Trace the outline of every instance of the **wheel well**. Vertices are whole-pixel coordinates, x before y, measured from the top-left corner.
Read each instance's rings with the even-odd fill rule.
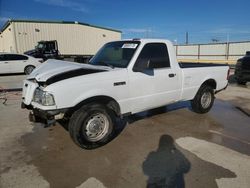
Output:
[[[117,101],[114,99],[110,97],[106,96],[97,96],[93,97],[86,99],[83,101],[79,103],[68,111],[67,114],[67,116],[71,116],[75,111],[79,109],[84,105],[95,102],[96,103],[102,104],[104,105],[113,111],[114,111],[117,116],[121,115],[120,114],[120,107]]]
[[[203,82],[202,86],[206,85],[209,86],[210,86],[214,89],[216,89],[217,85],[215,80],[213,79],[208,79],[210,80],[205,80],[207,81]]]

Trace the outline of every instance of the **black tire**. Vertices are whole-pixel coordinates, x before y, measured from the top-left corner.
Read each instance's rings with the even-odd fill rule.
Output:
[[[29,65],[25,67],[24,72],[27,76],[28,75],[36,68],[34,66],[30,65]]]
[[[114,132],[114,128],[115,116],[114,112],[105,106],[100,104],[96,104],[92,103],[92,104],[85,105],[81,108],[75,112],[73,114],[70,119],[68,128],[69,130],[70,135],[72,139],[76,144],[82,148],[87,149],[94,149],[104,145],[108,143],[112,138]],[[95,135],[94,131],[99,131],[98,135]],[[98,139],[93,137],[95,136],[99,138]]]
[[[203,85],[205,86],[201,86],[193,100],[191,102],[191,106],[193,111],[200,114],[206,113],[212,108],[214,101],[214,91],[211,86]],[[209,99],[205,100],[204,100],[206,97],[207,95]]]

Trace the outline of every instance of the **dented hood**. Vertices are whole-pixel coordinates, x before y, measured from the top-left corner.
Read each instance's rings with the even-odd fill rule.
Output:
[[[46,84],[50,84],[53,82],[59,81],[65,79],[77,76],[83,75],[100,72],[107,71],[111,69],[113,69],[112,68],[104,66],[96,66],[88,64],[84,64],[69,62],[68,61],[54,60],[50,59],[45,62],[39,66],[29,75],[27,79],[35,79],[39,82],[50,82]]]

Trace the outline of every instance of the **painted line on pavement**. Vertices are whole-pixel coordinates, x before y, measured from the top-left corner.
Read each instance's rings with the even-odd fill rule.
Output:
[[[233,150],[227,148],[223,146],[202,140],[191,137],[183,137],[176,140],[176,142],[179,146],[192,153],[201,159],[205,161],[210,162],[229,170],[236,174],[236,178],[224,178],[216,179],[216,182],[219,188],[249,188],[250,182],[250,156],[242,154]]]

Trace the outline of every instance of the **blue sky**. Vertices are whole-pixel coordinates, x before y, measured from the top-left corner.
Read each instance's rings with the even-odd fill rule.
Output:
[[[167,38],[178,43],[185,43],[185,33],[189,32],[189,43],[200,43],[211,42],[211,39],[216,39],[222,42],[227,40],[232,41],[250,40],[250,0],[195,0],[191,1],[183,0],[104,0],[15,0],[0,0],[0,26],[1,28],[8,18],[21,19],[48,20],[54,20],[77,21],[107,27],[118,29],[123,31],[122,38],[136,38],[140,37],[161,38]]]

